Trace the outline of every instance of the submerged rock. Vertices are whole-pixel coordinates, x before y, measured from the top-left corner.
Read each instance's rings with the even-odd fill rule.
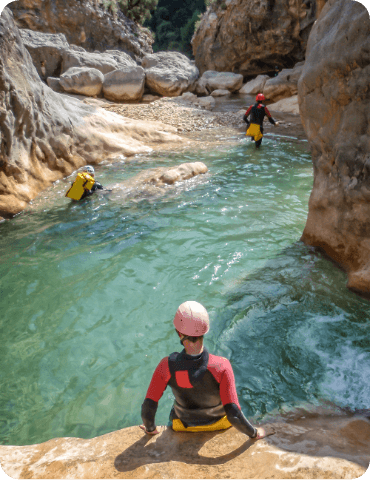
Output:
[[[304,60],[307,41],[309,33],[322,7],[326,0],[293,1],[281,0],[263,0],[259,1],[243,0],[226,0],[212,2],[203,16],[192,40],[193,51],[196,64],[201,73],[210,70],[239,73],[248,78],[261,74],[273,72],[276,65],[280,68],[289,67],[300,61]]]
[[[326,415],[312,415],[307,418],[271,423],[277,434],[254,442],[233,427],[224,431],[191,433],[187,432],[175,432],[167,426],[160,434],[153,437],[148,436],[137,426],[129,427],[91,439],[71,438],[57,438],[37,445],[17,446],[0,446],[0,463],[5,473],[13,478],[76,478],[141,478],[145,479],[160,478],[262,478],[266,479],[297,478],[303,479],[322,478],[358,478],[365,473],[369,465],[370,422],[364,418],[352,418]]]
[[[41,81],[30,56],[23,44],[19,31],[15,26],[9,9],[5,7],[0,18],[0,83],[1,87],[0,100],[0,216],[8,218],[24,209],[28,202],[54,181],[68,175],[83,165],[99,163],[102,159],[150,151],[147,143],[181,141],[174,127],[126,119],[119,115],[94,107],[53,91]]]
[[[199,76],[199,71],[191,61],[183,54],[176,52],[160,52],[143,57],[142,66],[145,70],[146,78],[146,87],[153,93],[165,96],[178,96],[191,88]]]
[[[370,92],[369,88],[370,68],[370,25],[369,14],[364,6],[350,0],[329,0],[311,33],[308,43],[305,66],[298,84],[299,103],[302,121],[311,146],[314,169],[314,184],[309,203],[309,214],[302,238],[305,243],[320,248],[348,272],[348,288],[370,295],[370,120]]]
[[[75,67],[70,69],[62,75],[61,74],[59,84],[65,92],[90,96],[94,96],[99,95],[103,87],[104,75],[99,70],[92,68],[81,68]]]

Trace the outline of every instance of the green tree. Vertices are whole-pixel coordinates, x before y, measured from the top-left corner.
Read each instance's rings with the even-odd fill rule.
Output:
[[[117,2],[120,9],[127,17],[136,22],[142,24],[145,20],[149,20],[151,16],[150,12],[157,6],[159,0],[118,0]]]

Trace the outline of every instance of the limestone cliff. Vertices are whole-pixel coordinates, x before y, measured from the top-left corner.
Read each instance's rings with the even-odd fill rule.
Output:
[[[104,8],[103,3],[98,0],[86,0],[82,1],[70,0],[18,0],[9,4],[14,16],[16,24],[19,28],[24,28],[45,33],[61,33],[65,35],[68,43],[84,47],[87,51],[114,49],[122,50],[130,54],[138,61],[145,53],[152,53],[153,38],[148,29],[139,26],[118,11],[114,14]]]
[[[358,2],[349,0],[329,0],[313,28],[308,42],[305,66],[299,81],[298,88],[301,117],[311,147],[314,171],[314,184],[309,203],[309,214],[302,238],[304,242],[322,249],[348,272],[348,287],[362,293],[370,294],[370,93],[369,85],[370,73],[370,19],[366,8]]]
[[[97,164],[103,159],[149,151],[148,143],[157,142],[180,141],[180,138],[172,134],[177,131],[174,127],[127,119],[116,114],[94,107],[53,91],[41,81],[34,66],[30,55],[23,45],[19,31],[14,24],[11,11],[6,7],[0,17],[0,216],[8,218],[25,208],[26,204],[40,192],[54,181],[70,174],[79,167],[88,163]]]
[[[254,442],[233,428],[222,432],[176,433],[169,429],[154,437],[147,436],[139,427],[131,427],[88,440],[77,438],[57,438],[42,444],[26,446],[0,446],[0,464],[5,473],[13,478],[43,478],[52,479],[75,478],[105,479],[114,478],[196,478],[233,478],[292,479],[340,478],[355,479],[364,474],[369,465],[370,422],[364,418],[309,414],[293,421],[273,423],[277,434]]]
[[[304,60],[307,41],[311,29],[326,0],[214,0],[204,15],[193,37],[192,42],[196,64],[201,74],[206,70],[229,71],[242,74],[246,78],[273,71],[276,64],[280,68],[291,68],[298,62]]]

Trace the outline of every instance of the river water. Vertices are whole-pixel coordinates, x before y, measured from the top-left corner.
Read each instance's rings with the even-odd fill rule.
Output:
[[[27,211],[0,225],[1,392],[0,407],[0,444],[32,444],[63,436],[92,437],[140,423],[140,407],[154,369],[162,357],[181,348],[171,321],[179,304],[188,299],[199,301],[208,309],[212,325],[205,344],[212,352],[229,358],[234,368],[239,397],[244,413],[253,421],[262,421],[300,409],[309,410],[327,403],[352,410],[370,408],[369,366],[370,362],[369,303],[345,289],[346,276],[330,262],[299,241],[306,220],[308,200],[312,185],[312,166],[306,143],[267,135],[259,151],[241,134],[228,139],[221,134],[209,148],[194,146],[178,151],[138,156],[129,163],[123,160],[97,167],[97,179],[114,191],[95,195],[80,203],[72,203],[63,196],[71,179],[58,182],[41,195]],[[130,190],[130,179],[144,169],[178,164],[192,161],[204,161],[210,173],[160,190],[160,194]],[[173,396],[167,389],[158,408],[158,424],[166,423]]]

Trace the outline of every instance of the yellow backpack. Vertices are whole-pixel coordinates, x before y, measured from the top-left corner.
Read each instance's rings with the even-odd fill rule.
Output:
[[[212,431],[223,430],[231,427],[232,425],[228,420],[226,414],[224,417],[212,424],[208,425],[193,426],[185,427],[180,419],[173,419],[172,423],[172,427],[174,431],[184,431],[193,432],[208,431]]]
[[[86,172],[80,172],[77,176],[74,182],[70,188],[67,192],[65,196],[74,200],[80,200],[85,190],[90,190],[93,186],[96,180]]]
[[[256,142],[262,138],[263,136],[263,135],[260,130],[260,126],[257,124],[255,124],[251,123],[246,133],[247,137],[248,136],[254,137],[254,139]]]

